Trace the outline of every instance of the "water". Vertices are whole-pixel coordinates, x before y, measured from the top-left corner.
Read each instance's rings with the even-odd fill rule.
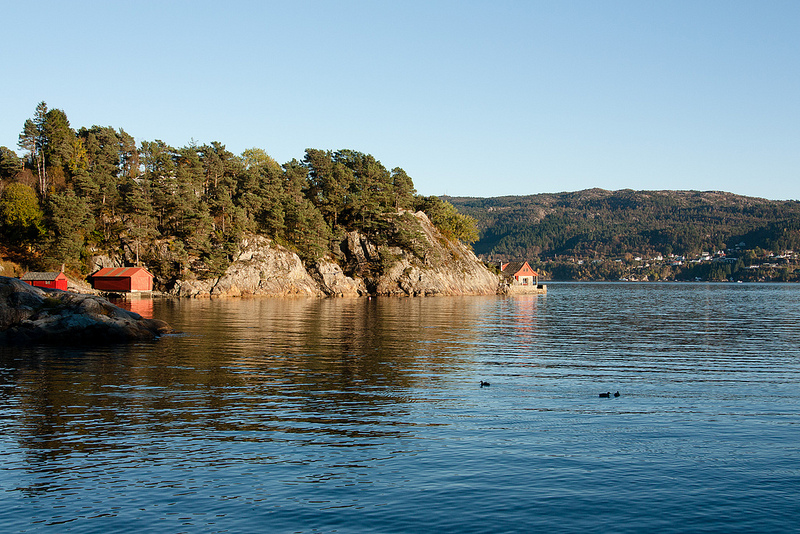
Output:
[[[86,349],[0,347],[0,526],[8,532],[427,532],[643,532],[798,532],[800,521],[800,285],[552,284],[548,296],[395,299],[154,301],[152,312],[185,333],[150,344]],[[620,390],[620,398],[599,398],[598,393]]]

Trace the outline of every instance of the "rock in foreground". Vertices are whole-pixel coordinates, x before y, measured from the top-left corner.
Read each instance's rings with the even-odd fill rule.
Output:
[[[0,344],[21,343],[86,343],[95,344],[152,340],[161,335],[172,332],[171,327],[163,321],[143,318],[137,314],[118,307],[100,296],[78,294],[55,290],[45,290],[31,286],[17,279],[0,276]]]

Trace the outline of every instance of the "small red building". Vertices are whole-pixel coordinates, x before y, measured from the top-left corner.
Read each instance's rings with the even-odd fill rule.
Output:
[[[152,291],[152,287],[153,275],[144,268],[140,267],[120,267],[116,268],[103,268],[89,276],[94,289],[104,291],[131,292]]]
[[[510,262],[508,263],[501,263],[501,270],[503,277],[511,283],[514,283],[522,285],[538,285],[538,273],[531,268],[527,262]]]
[[[63,272],[26,272],[20,279],[32,286],[37,287],[54,289],[58,289],[66,291],[68,287],[68,279]]]

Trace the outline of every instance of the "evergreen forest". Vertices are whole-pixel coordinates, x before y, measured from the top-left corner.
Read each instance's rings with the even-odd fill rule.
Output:
[[[221,276],[232,260],[244,235],[260,234],[296,252],[307,265],[324,256],[338,260],[346,232],[359,231],[378,246],[399,246],[422,257],[414,221],[406,212],[423,210],[446,238],[473,244],[474,252],[488,262],[526,260],[556,279],[613,279],[630,275],[636,258],[700,256],[703,252],[736,251],[726,262],[675,269],[664,264],[648,264],[645,279],[728,279],[735,272],[786,251],[800,250],[800,202],[746,197],[718,191],[609,191],[598,189],[566,193],[485,198],[424,196],[417,194],[411,177],[399,166],[389,170],[371,155],[353,150],[306,149],[301,158],[280,164],[261,147],[234,154],[218,141],[175,148],[159,140],[137,142],[125,130],[108,126],[72,127],[65,112],[40,103],[21,127],[17,150],[0,146],[0,269],[50,271],[65,267],[66,271],[85,276],[93,267],[92,258],[103,255],[148,267],[162,287],[179,278]],[[779,273],[778,280],[800,280],[792,255],[783,255],[791,265]],[[751,279],[774,279],[778,275],[750,272]]]
[[[279,164],[263,149],[251,148],[236,156],[219,142],[175,148],[159,140],[137,142],[124,129],[104,126],[72,128],[64,110],[50,108],[42,101],[22,126],[17,151],[0,146],[0,253],[7,261],[29,270],[52,271],[64,267],[73,273],[88,274],[93,256],[106,255],[147,266],[162,284],[185,276],[208,277],[221,275],[230,263],[244,234],[261,234],[296,252],[306,263],[325,256],[335,257],[346,232],[357,230],[379,245],[388,244],[411,247],[415,244],[413,224],[404,230],[386,222],[409,210],[423,210],[447,238],[469,242],[478,238],[474,220],[457,212],[453,206],[439,198],[417,195],[412,179],[402,168],[388,169],[372,156],[358,151],[307,149],[302,158]]]
[[[567,257],[585,258],[620,257],[626,254],[649,256],[657,254],[699,255],[703,251],[726,250],[744,242],[748,248],[758,247],[776,252],[791,249],[800,249],[800,201],[774,201],[719,192],[677,191],[611,191],[593,189],[579,192],[488,198],[444,197],[460,211],[477,219],[481,237],[473,245],[477,254],[495,257],[557,259]]]
[[[491,262],[525,259],[559,279],[618,279],[654,257],[665,258],[657,263],[649,262],[647,275],[648,279],[728,279],[736,269],[774,262],[771,258],[780,255],[784,264],[800,250],[800,201],[779,201],[743,196],[717,191],[648,191],[591,189],[577,192],[487,198],[443,197],[462,213],[474,218],[478,222],[479,238],[473,245],[476,254]],[[771,274],[751,272],[748,279],[798,280],[798,272],[790,265]],[[725,253],[725,263],[685,266],[678,265],[682,259],[698,258],[705,253],[713,256],[718,252]]]

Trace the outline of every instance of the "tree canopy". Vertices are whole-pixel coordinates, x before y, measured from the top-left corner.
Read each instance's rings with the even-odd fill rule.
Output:
[[[417,195],[412,180],[402,168],[388,169],[372,155],[348,149],[336,150],[307,149],[303,157],[281,165],[263,149],[251,148],[236,156],[220,142],[173,147],[159,140],[137,142],[121,128],[98,126],[72,128],[65,112],[41,102],[23,126],[18,140],[22,158],[6,147],[0,147],[0,231],[28,252],[30,267],[46,268],[62,262],[85,272],[89,267],[87,261],[92,254],[121,255],[129,262],[144,262],[163,281],[190,273],[199,276],[221,275],[233,257],[241,237],[248,232],[264,235],[296,251],[307,262],[328,254],[336,255],[345,233],[356,230],[384,243],[392,239],[409,240],[411,234],[386,235],[388,220],[404,210],[424,208],[449,237],[471,242],[478,235],[469,219],[458,214],[450,203]]]
[[[38,202],[35,191],[29,186],[19,183],[11,183],[5,188],[0,196],[0,227],[3,231],[3,235],[5,239],[18,245],[36,242],[43,230],[42,223],[43,215]]]

